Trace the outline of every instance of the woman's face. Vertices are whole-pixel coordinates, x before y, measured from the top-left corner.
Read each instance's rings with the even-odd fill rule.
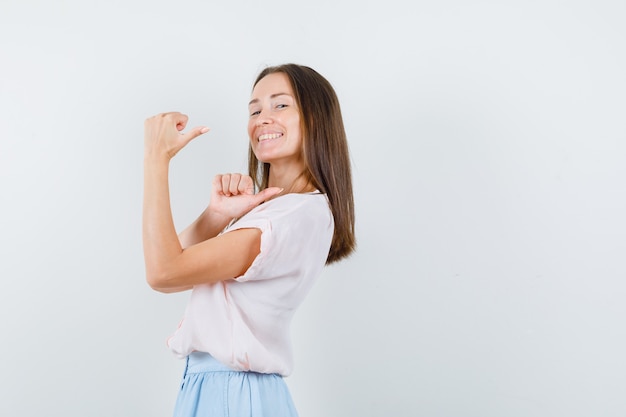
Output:
[[[283,73],[278,72],[267,75],[258,82],[254,88],[249,106],[249,115],[248,132],[253,152],[259,161],[275,165],[278,164],[295,165],[299,167],[303,164],[302,159],[302,144],[300,122],[300,113],[288,77]]]

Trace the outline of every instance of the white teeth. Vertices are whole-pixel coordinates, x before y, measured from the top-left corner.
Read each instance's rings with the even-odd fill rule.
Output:
[[[261,141],[272,139],[275,139],[283,135],[279,133],[272,133],[270,134],[264,134],[259,136],[258,140]]]

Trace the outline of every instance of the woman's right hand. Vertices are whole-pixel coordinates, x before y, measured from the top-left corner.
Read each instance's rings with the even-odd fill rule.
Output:
[[[269,187],[254,195],[254,183],[250,176],[237,173],[233,174],[223,174],[215,176],[212,183],[212,188],[209,207],[207,208],[212,212],[230,220],[241,217],[255,207],[275,196],[281,193],[283,189],[276,187]]]

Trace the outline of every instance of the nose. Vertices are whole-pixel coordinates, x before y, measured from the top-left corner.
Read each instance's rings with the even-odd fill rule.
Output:
[[[269,111],[265,110],[261,110],[259,114],[256,119],[255,123],[257,126],[261,126],[269,124],[273,122],[273,120]]]

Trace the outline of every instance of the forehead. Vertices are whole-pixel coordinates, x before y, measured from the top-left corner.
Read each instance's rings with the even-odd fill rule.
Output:
[[[259,99],[278,94],[288,94],[294,96],[289,79],[286,74],[279,72],[269,74],[261,79],[255,86],[252,93],[252,99]]]

